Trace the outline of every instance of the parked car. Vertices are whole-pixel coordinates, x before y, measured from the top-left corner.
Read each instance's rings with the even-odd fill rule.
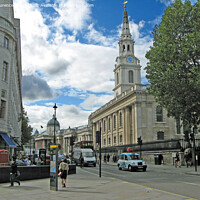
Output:
[[[119,159],[117,163],[117,165],[119,169],[119,170],[126,169],[124,170],[134,171],[141,170],[146,171],[147,167],[146,163],[142,160],[140,159],[139,154],[127,153],[122,153],[119,157]]]

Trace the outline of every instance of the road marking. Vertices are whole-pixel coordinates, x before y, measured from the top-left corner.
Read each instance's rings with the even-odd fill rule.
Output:
[[[183,183],[191,185],[200,186],[200,184],[193,183],[187,182],[181,182],[179,183]]]
[[[126,183],[133,184],[139,186],[145,187],[146,189],[158,191],[160,192],[169,194],[175,196],[182,197],[183,198],[187,198],[184,200],[197,200],[199,199],[192,198],[182,195],[166,191],[154,188],[139,184],[128,181],[127,180]],[[111,177],[114,179],[122,181],[122,180],[117,178]],[[123,181],[124,182],[125,184],[125,181]]]
[[[139,184],[128,181],[121,180],[120,178],[111,177],[109,178],[119,180],[125,183],[133,184],[139,186],[145,187],[146,189],[153,190],[169,194],[171,195],[181,197],[186,199],[184,200],[197,200],[199,199],[192,198],[182,195],[166,191],[154,188]],[[99,175],[88,171],[84,169],[84,171],[90,174],[92,174],[96,176],[97,176]],[[114,175],[121,176],[123,175],[116,174],[109,172],[102,172],[105,173],[111,174]],[[188,183],[186,182],[181,182],[184,183]],[[104,177],[106,176],[101,176]]]

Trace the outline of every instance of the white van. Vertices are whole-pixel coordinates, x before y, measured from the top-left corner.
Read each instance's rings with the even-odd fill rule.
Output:
[[[96,166],[96,160],[94,152],[92,149],[74,149],[73,153],[73,157],[74,161],[76,164],[77,165],[81,164],[80,163],[80,158],[81,152],[84,160],[83,164],[84,166],[93,165],[95,168]]]

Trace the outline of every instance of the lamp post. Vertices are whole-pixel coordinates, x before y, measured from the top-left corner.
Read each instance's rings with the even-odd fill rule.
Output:
[[[57,110],[56,102],[53,108],[54,108],[54,144],[56,144],[56,139],[55,128],[56,114],[56,108]]]

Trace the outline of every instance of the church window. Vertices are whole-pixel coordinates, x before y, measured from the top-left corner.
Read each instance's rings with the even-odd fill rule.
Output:
[[[116,129],[116,118],[115,114],[113,119],[114,129]]]
[[[105,133],[106,130],[106,121],[104,120],[103,125],[103,129]]]
[[[130,51],[130,45],[127,46],[127,51]]]
[[[120,135],[120,144],[122,141],[122,135]]]
[[[117,84],[119,84],[119,74],[118,73],[116,74]]]
[[[109,136],[108,143],[109,144],[111,144],[111,138]]]
[[[109,117],[108,122],[108,130],[110,131],[111,124],[110,119]]]
[[[114,136],[114,143],[116,143],[116,136]]]
[[[125,45],[123,45],[123,53],[125,50]]]
[[[164,132],[160,131],[158,132],[157,133],[157,140],[164,140]]]
[[[122,113],[120,111],[119,118],[119,124],[121,128],[122,126]]]
[[[157,122],[163,122],[163,110],[161,106],[159,104],[156,108],[156,118]]]
[[[131,70],[129,70],[129,83],[133,83],[133,71]]]

